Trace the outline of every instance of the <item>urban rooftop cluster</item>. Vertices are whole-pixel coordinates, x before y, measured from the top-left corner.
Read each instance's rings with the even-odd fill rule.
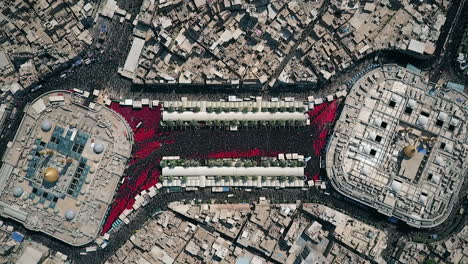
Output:
[[[0,220],[0,262],[3,263],[30,264],[62,264],[69,263],[70,260],[68,256],[56,249],[52,249],[40,243],[30,240],[32,238],[15,230],[13,226],[7,224]]]
[[[398,241],[397,246],[393,253],[392,257],[401,263],[412,264],[416,264],[433,261],[433,263],[440,263],[444,262],[449,263],[455,263],[460,264],[468,262],[468,252],[467,248],[468,242],[468,226],[466,226],[456,234],[445,239],[428,244],[426,243],[418,243],[410,241],[406,238],[403,238]]]
[[[82,52],[93,43],[93,37],[88,29],[93,23],[93,15],[97,7],[82,0],[49,1],[45,0],[31,1],[9,0],[0,2],[0,83],[9,86],[19,85],[25,88],[35,83],[43,76],[59,68],[74,59]]]
[[[314,26],[313,34],[307,37],[299,46],[299,52],[306,62],[314,67],[314,71],[320,74],[324,79],[328,79],[340,71],[352,65],[357,61],[370,53],[382,50],[397,50],[417,56],[424,55],[432,55],[435,51],[435,45],[438,39],[446,19],[446,12],[449,4],[449,0],[441,0],[429,2],[423,1],[411,1],[407,0],[399,1],[358,1],[354,0],[346,1],[333,0],[327,10],[321,17],[320,23]]]
[[[435,51],[435,46],[446,18],[446,12],[449,0],[434,1],[430,3],[405,0],[400,2],[388,1],[367,2],[353,1],[259,1],[228,0],[212,2],[203,0],[189,1],[174,0],[161,2],[145,0],[135,21],[134,36],[133,43],[125,64],[118,72],[137,83],[158,84],[211,84],[255,86],[272,86],[284,84],[314,84],[321,78],[327,80],[337,73],[351,66],[354,62],[375,51],[396,49],[418,55],[432,55]]]
[[[199,204],[195,201],[179,202],[170,203],[168,211],[159,212],[144,224],[107,262],[109,264],[126,262],[147,263],[219,263],[283,263],[287,264],[298,263],[367,263],[371,260],[382,264],[381,254],[387,242],[386,233],[327,207],[315,204],[273,204],[264,198],[252,204]]]

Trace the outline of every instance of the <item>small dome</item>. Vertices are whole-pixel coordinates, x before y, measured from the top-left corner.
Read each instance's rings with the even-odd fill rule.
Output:
[[[436,184],[439,184],[440,182],[440,176],[438,175],[434,175],[431,179],[432,182]]]
[[[403,151],[404,153],[407,158],[413,158],[416,153],[416,147],[413,145],[409,145],[407,146],[403,149]]]
[[[93,151],[97,154],[99,154],[103,152],[104,150],[104,145],[101,143],[95,143],[94,148],[93,146]]]
[[[365,152],[363,153],[370,154],[371,150],[371,148],[370,147],[366,145],[365,147],[364,145],[363,152]]]
[[[391,101],[397,102],[397,103],[401,101],[401,97],[395,94],[392,94],[391,99]]]
[[[66,220],[71,221],[73,218],[74,220],[75,214],[75,212],[73,210],[69,209],[65,212],[65,218]]]
[[[53,183],[57,181],[59,177],[59,173],[56,168],[49,167],[44,170],[43,177],[44,181],[51,183]]]
[[[422,116],[419,116],[417,121],[417,125],[424,127],[426,127],[428,123],[428,119],[427,117],[420,115]]]
[[[450,122],[451,125],[456,126],[459,124],[460,120],[456,118],[452,118]]]
[[[417,102],[415,100],[411,99],[409,99],[408,102],[407,106],[413,109],[416,108],[417,104]]]
[[[440,112],[438,116],[438,120],[446,122],[444,121],[447,121],[448,117],[448,114],[444,112]]]
[[[48,120],[44,120],[41,124],[41,130],[45,132],[46,132],[50,131],[52,127],[52,123]]]
[[[453,152],[453,148],[452,144],[446,144],[444,148],[443,149],[448,152],[451,153]]]
[[[439,156],[435,158],[435,162],[437,165],[444,166],[445,164],[443,158],[442,158]]]
[[[382,120],[380,119],[375,119],[374,122],[375,125],[380,126],[381,126],[382,122]]]
[[[13,191],[13,195],[18,198],[19,197],[23,195],[24,191],[22,187],[18,186],[14,188]]]
[[[370,176],[371,172],[370,173],[370,168],[366,166],[365,165],[362,169],[362,174],[366,176]]]
[[[391,189],[391,190],[395,192],[395,193],[399,193],[400,192],[402,187],[402,183],[398,181],[394,180],[393,182],[392,180]]]
[[[419,202],[425,205],[427,202],[427,195],[421,194],[419,198]]]

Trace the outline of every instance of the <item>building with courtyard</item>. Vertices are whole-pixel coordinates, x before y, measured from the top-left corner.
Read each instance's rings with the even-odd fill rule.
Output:
[[[460,189],[467,174],[468,149],[467,118],[468,97],[459,91],[424,83],[419,73],[394,65],[384,65],[365,74],[352,86],[341,114],[328,143],[325,163],[328,176],[333,187],[343,195],[376,209],[384,215],[396,217],[415,227],[426,228],[437,226],[446,220],[457,201]]]
[[[27,229],[40,231],[74,246],[80,246],[91,242],[98,236],[109,206],[125,169],[127,161],[130,157],[133,141],[133,134],[127,124],[120,116],[89,97],[66,91],[55,91],[43,95],[25,107],[24,116],[13,141],[9,142],[6,151],[3,155],[0,173],[0,215],[22,223]]]

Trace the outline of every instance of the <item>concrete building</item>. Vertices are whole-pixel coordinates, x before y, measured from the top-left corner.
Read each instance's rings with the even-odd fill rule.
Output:
[[[119,181],[131,152],[133,136],[130,128],[120,116],[98,103],[93,103],[94,109],[89,108],[83,96],[66,91],[55,91],[45,94],[26,106],[24,116],[13,141],[9,142],[6,151],[3,155],[0,171],[0,215],[22,223],[26,228],[42,232],[74,246],[80,246],[90,242],[97,237]]]
[[[327,174],[334,188],[344,195],[376,209],[383,214],[396,217],[415,227],[428,228],[436,226],[446,220],[458,198],[458,194],[467,173],[468,150],[467,117],[468,98],[465,94],[452,90],[442,90],[423,82],[420,75],[395,65],[385,65],[366,74],[355,83],[346,99],[344,108],[327,146],[326,163]]]
[[[421,54],[423,54],[426,48],[426,43],[425,43],[412,39],[408,45],[408,50],[411,51]]]

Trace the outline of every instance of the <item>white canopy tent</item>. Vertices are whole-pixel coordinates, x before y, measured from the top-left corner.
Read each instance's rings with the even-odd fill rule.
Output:
[[[190,167],[186,168],[179,166],[172,168],[166,167],[162,169],[162,175],[165,176],[304,176],[304,167],[256,167],[214,167],[210,168],[205,166],[197,167]]]
[[[181,113],[175,112],[170,113],[166,111],[164,111],[162,116],[164,121],[213,121],[217,120],[224,121],[244,120],[249,121],[259,121],[266,120],[264,121],[277,120],[296,120],[303,121],[307,120],[308,116],[301,112],[279,112],[275,113],[263,112],[255,112],[257,113],[250,112],[246,113],[238,112],[228,112],[216,113],[200,112],[196,113],[191,111],[185,111]]]

